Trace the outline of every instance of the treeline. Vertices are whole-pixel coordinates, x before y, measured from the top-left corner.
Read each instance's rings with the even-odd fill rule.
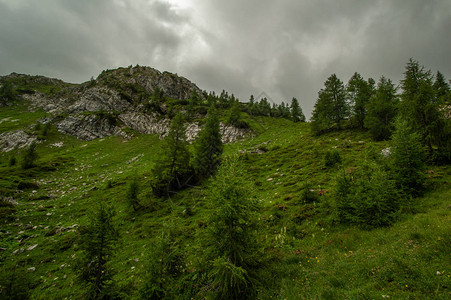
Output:
[[[394,129],[394,121],[398,116],[408,121],[408,125],[420,133],[430,150],[435,146],[440,146],[444,137],[440,135],[446,127],[446,114],[451,103],[450,85],[439,71],[434,77],[430,70],[426,70],[418,61],[410,59],[406,66],[404,78],[401,82],[400,90],[391,80],[383,76],[379,80],[377,84],[373,78],[366,80],[357,72],[351,77],[346,85],[334,73],[329,77],[320,91],[313,112],[311,122],[313,132],[317,135],[333,130],[338,130],[346,128],[357,128],[369,131],[374,140],[385,140],[389,139]]]
[[[450,85],[445,79],[442,73],[438,72],[433,76],[430,70],[426,70],[418,61],[410,59],[406,66],[404,78],[401,82],[400,89],[389,79],[383,76],[379,80],[377,84],[372,78],[365,80],[360,74],[356,73],[352,76],[346,85],[334,73],[328,78],[323,89],[319,90],[318,97],[311,119],[311,127],[314,134],[319,135],[332,130],[338,130],[346,128],[356,128],[369,131],[374,140],[387,140],[393,135],[395,120],[399,118],[407,122],[407,126],[419,134],[430,155],[440,155],[442,159],[451,159],[451,129],[449,115],[451,100]]]

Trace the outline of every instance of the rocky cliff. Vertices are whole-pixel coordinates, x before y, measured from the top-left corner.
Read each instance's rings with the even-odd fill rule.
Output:
[[[103,71],[97,78],[78,85],[66,83],[57,79],[52,79],[40,76],[29,76],[14,73],[8,76],[0,77],[0,82],[11,81],[15,86],[19,98],[27,102],[31,110],[42,109],[50,114],[39,122],[52,124],[62,133],[74,136],[84,140],[91,140],[112,135],[131,137],[129,132],[134,131],[145,134],[158,134],[163,138],[169,130],[171,116],[177,111],[186,112],[188,100],[193,95],[197,95],[200,100],[198,104],[206,106],[202,91],[193,83],[183,77],[167,72],[161,72],[149,67],[129,67]],[[23,147],[31,143],[36,138],[22,130],[0,133],[0,148],[4,151],[8,151],[17,147]],[[250,131],[221,124],[223,135],[223,143],[232,142],[250,135]],[[187,125],[187,135],[189,140],[194,140],[200,130],[199,124],[193,120]],[[206,107],[201,114],[196,115],[197,119],[201,119],[205,115]]]

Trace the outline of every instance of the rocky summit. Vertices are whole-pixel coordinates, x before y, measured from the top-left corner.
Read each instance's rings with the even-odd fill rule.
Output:
[[[161,72],[150,67],[145,67],[137,66],[104,71],[96,78],[81,84],[69,84],[57,79],[53,79],[41,76],[32,76],[14,73],[0,78],[0,82],[12,82],[16,92],[16,101],[23,101],[29,111],[44,111],[46,116],[36,121],[42,124],[50,124],[55,126],[59,132],[73,136],[87,141],[112,135],[116,135],[128,138],[132,136],[134,132],[142,134],[157,134],[163,137],[168,133],[171,118],[177,110],[187,114],[186,108],[190,98],[194,95],[205,103],[207,94],[186,78],[167,72]],[[28,130],[24,128],[9,132],[5,132],[0,135],[0,150],[6,151],[27,146],[38,138]],[[236,128],[222,123],[223,143],[232,142],[250,135],[250,130]],[[200,124],[206,113],[206,108],[195,113],[192,117],[188,118],[187,133],[188,140],[193,141],[200,130]],[[7,102],[6,107],[15,103]]]

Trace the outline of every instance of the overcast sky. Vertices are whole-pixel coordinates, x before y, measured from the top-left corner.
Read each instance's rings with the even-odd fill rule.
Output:
[[[96,77],[102,70],[137,64],[177,73],[193,81],[203,90],[219,92],[223,89],[235,94],[242,101],[247,101],[250,95],[258,96],[263,91],[277,102],[290,102],[292,97],[298,98],[305,113],[309,115],[326,78],[335,72],[345,84],[356,70],[363,76],[378,79],[382,74],[396,81],[401,80],[406,62],[412,57],[434,73],[439,69],[449,80],[451,76],[451,0],[443,0],[263,0],[38,0],[0,0],[0,76],[13,72],[54,77],[77,83]]]

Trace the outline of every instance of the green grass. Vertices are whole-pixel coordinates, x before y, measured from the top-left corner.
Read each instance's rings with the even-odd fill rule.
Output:
[[[19,129],[25,128],[33,124],[38,120],[48,115],[47,113],[41,110],[30,112],[26,106],[18,106],[2,107],[0,110],[0,133],[6,132]]]
[[[246,179],[254,184],[253,194],[261,203],[260,221],[261,227],[260,236],[270,257],[267,282],[258,295],[262,299],[379,299],[388,296],[392,299],[448,299],[451,286],[451,264],[449,257],[451,246],[450,188],[451,166],[430,167],[434,172],[428,180],[429,191],[422,197],[415,199],[412,209],[402,214],[400,220],[391,227],[369,230],[332,223],[334,177],[343,170],[339,166],[325,167],[324,156],[328,150],[335,149],[339,152],[345,168],[354,168],[370,147],[380,150],[388,146],[386,142],[372,142],[366,132],[346,131],[331,133],[318,137],[312,136],[308,124],[291,122],[283,119],[249,118],[252,127],[259,133],[253,138],[226,145],[224,155],[239,155],[247,171]],[[25,277],[16,283],[27,285],[33,299],[82,299],[83,289],[76,277],[75,264],[81,253],[76,229],[88,223],[88,215],[101,200],[107,203],[117,211],[114,221],[118,227],[120,236],[111,265],[115,272],[114,281],[123,298],[138,298],[138,291],[144,279],[152,240],[164,224],[172,223],[185,259],[182,269],[190,269],[197,266],[201,250],[198,236],[205,228],[207,214],[206,185],[185,190],[166,200],[153,198],[149,183],[152,167],[160,155],[161,140],[156,135],[138,135],[130,140],[112,137],[86,142],[60,134],[53,127],[39,145],[37,167],[25,171],[16,166],[8,166],[9,158],[14,154],[20,162],[21,150],[0,154],[0,188],[11,194],[18,203],[15,214],[1,214],[0,243],[1,280],[11,278],[14,268]],[[136,175],[140,188],[139,199],[144,208],[134,213],[127,204],[124,196],[127,184]],[[0,113],[0,119],[10,116],[29,127],[38,118],[38,114],[27,117],[21,108],[5,108]],[[301,197],[302,188],[307,181],[312,187],[330,191],[310,203],[304,203]],[[181,278],[196,291],[194,275],[186,271]],[[19,182],[34,183],[21,191],[16,193]],[[0,131],[14,130],[21,127],[8,125]],[[62,147],[54,146],[61,141]]]

